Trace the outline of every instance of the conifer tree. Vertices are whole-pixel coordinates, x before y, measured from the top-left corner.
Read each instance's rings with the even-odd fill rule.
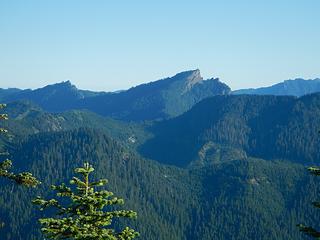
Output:
[[[317,230],[312,227],[303,225],[304,224],[299,224],[297,225],[300,231],[307,235],[316,239],[320,239],[320,231]],[[312,167],[308,168],[309,172],[314,175],[319,176],[320,176],[320,168],[318,167]],[[318,201],[312,203],[314,207],[319,208],[320,208],[320,202]]]
[[[123,240],[127,239],[129,240],[136,237],[140,234],[129,227],[125,227],[122,231],[117,232],[109,226],[112,224],[113,218],[117,217],[136,218],[137,213],[130,210],[114,210],[114,205],[123,204],[124,200],[113,196],[113,193],[105,190],[95,191],[95,187],[104,186],[107,182],[106,178],[93,182],[89,183],[89,175],[95,170],[92,166],[85,162],[84,167],[75,169],[75,173],[79,174],[82,177],[73,177],[69,184],[74,185],[69,187],[63,183],[60,185],[53,185],[52,189],[56,191],[56,195],[62,199],[55,199],[45,200],[39,196],[33,200],[33,203],[40,206],[40,211],[50,207],[55,208],[57,212],[55,217],[51,218],[42,218],[38,220],[42,226],[41,230],[48,239],[63,239],[92,240],[114,240],[118,239]],[[105,209],[110,206],[113,209]]]
[[[12,166],[12,161],[8,159],[4,159],[6,160],[0,161],[0,177],[4,177],[8,179],[12,180],[17,184],[29,187],[34,187],[41,183],[38,181],[32,174],[28,172],[24,172],[16,174],[10,171],[10,170]],[[4,113],[0,113],[0,120],[8,120],[8,115]],[[0,133],[5,135],[8,131],[4,128],[0,127]],[[6,156],[9,154],[1,151],[0,154],[1,157]],[[0,228],[4,227],[4,223],[0,220]],[[0,104],[0,109],[3,109],[6,105],[4,104]]]
[[[28,172],[24,172],[16,174],[10,171],[10,169],[12,166],[12,161],[8,159],[5,160],[0,162],[0,177],[4,177],[11,180],[20,185],[23,185],[29,187],[34,187],[36,186],[41,183],[30,173]],[[1,112],[0,116],[0,120],[8,120],[8,115]],[[5,128],[0,128],[0,133],[2,133],[6,134],[8,132]],[[1,151],[0,155],[2,156],[9,155],[6,153]],[[0,104],[0,109],[3,109],[6,105],[4,104]]]

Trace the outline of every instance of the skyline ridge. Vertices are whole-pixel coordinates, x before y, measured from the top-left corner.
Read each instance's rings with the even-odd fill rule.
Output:
[[[215,77],[204,78],[201,73],[201,70],[198,68],[195,69],[187,70],[182,71],[170,76],[160,78],[160,79],[148,81],[137,85],[131,86],[125,89],[119,89],[111,91],[109,91],[102,89],[97,90],[91,89],[85,89],[78,86],[73,80],[69,79],[62,80],[57,82],[53,82],[46,85],[39,86],[35,88],[20,88],[16,86],[10,87],[2,87],[0,84],[0,89],[8,90],[9,89],[28,90],[32,90],[32,91],[43,88],[49,86],[57,85],[62,84],[69,84],[75,87],[79,90],[89,91],[96,92],[101,92],[110,93],[122,91],[126,91],[132,88],[138,87],[138,86],[151,83],[168,79],[177,77],[178,75],[192,74],[199,71],[199,75],[202,79],[202,81],[211,80],[217,80],[223,83],[228,85],[231,89],[232,91],[236,91],[246,89],[253,89],[253,90],[261,88],[267,88],[272,86],[290,81],[295,81],[299,80],[308,81],[315,81],[320,80],[320,77],[313,78],[309,78],[299,77],[291,79],[285,79],[279,82],[277,82],[273,84],[264,86],[252,87],[235,89],[231,88],[226,81],[221,80],[221,78],[217,76]]]

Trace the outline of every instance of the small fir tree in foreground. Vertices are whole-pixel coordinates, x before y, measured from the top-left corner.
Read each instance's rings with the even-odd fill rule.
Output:
[[[43,218],[39,219],[42,228],[41,229],[45,236],[50,239],[59,239],[100,240],[104,239],[113,240],[119,239],[122,240],[126,239],[129,240],[136,237],[140,234],[129,227],[125,227],[122,231],[117,232],[110,227],[114,217],[136,218],[137,213],[130,210],[117,210],[107,211],[106,207],[124,203],[123,199],[113,197],[113,193],[105,190],[99,191],[95,191],[95,187],[104,186],[107,182],[106,178],[98,181],[90,183],[89,176],[95,169],[86,162],[83,168],[75,168],[75,172],[81,176],[81,178],[73,177],[70,183],[76,187],[74,188],[69,187],[62,183],[60,186],[53,185],[52,189],[56,191],[56,195],[62,198],[59,200],[55,199],[45,200],[39,197],[33,200],[33,203],[41,206],[40,211],[52,206],[57,210],[56,217],[52,218]]]
[[[304,224],[299,224],[297,225],[300,231],[307,235],[312,237],[316,239],[320,239],[320,232],[312,227],[303,225]],[[312,167],[308,168],[309,172],[314,175],[319,176],[320,176],[320,168],[318,167]],[[313,202],[314,207],[319,208],[320,208],[320,202]]]

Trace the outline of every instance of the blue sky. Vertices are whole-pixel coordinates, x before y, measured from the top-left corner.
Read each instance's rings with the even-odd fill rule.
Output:
[[[218,77],[233,89],[264,86],[285,80],[299,77],[312,78],[320,77],[320,0],[250,0],[192,1],[164,0],[160,1],[118,0],[0,0],[0,87],[35,88],[69,79],[79,88],[108,91],[128,88],[136,85],[170,76],[182,71],[199,68],[204,78]]]

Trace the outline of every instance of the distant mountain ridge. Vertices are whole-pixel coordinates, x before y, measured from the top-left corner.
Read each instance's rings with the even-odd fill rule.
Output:
[[[201,77],[199,69],[180,73],[172,77],[140,85],[119,93],[107,96],[103,95],[92,98],[87,98],[80,101],[78,107],[79,109],[83,108],[88,109],[102,115],[112,117],[116,119],[140,121],[143,120],[149,120],[164,119],[177,116],[190,109],[194,105],[204,99],[211,96],[229,94],[231,90],[227,85],[221,82],[216,78],[205,80]]]
[[[238,95],[241,94],[245,94],[266,95],[287,95],[300,97],[301,96],[313,93],[320,92],[320,79],[318,78],[311,80],[307,80],[300,78],[296,78],[298,79],[291,80],[287,80],[283,82],[267,87],[243,89],[233,91],[232,94]]]
[[[69,80],[63,82],[45,86],[45,87],[33,90],[29,89],[24,90],[18,89],[9,89],[0,91],[0,100],[4,102],[10,102],[20,100],[28,100],[33,102],[37,104],[47,111],[64,111],[70,109],[76,101],[87,97],[91,97],[102,94],[107,94],[104,92],[96,92],[84,90],[78,90]]]
[[[47,111],[57,112],[76,109],[86,109],[104,116],[109,116],[119,120],[140,121],[147,120],[164,119],[176,116],[188,110],[195,104],[208,97],[219,95],[229,94],[231,90],[227,85],[221,82],[216,78],[205,80],[201,77],[199,69],[179,73],[172,77],[136,86],[127,90],[114,93],[83,91],[78,89],[68,81],[51,85],[34,90],[23,90],[14,92],[11,94],[5,94],[5,90],[0,91],[0,101],[5,102],[10,102],[18,100],[28,100],[37,104]]]

